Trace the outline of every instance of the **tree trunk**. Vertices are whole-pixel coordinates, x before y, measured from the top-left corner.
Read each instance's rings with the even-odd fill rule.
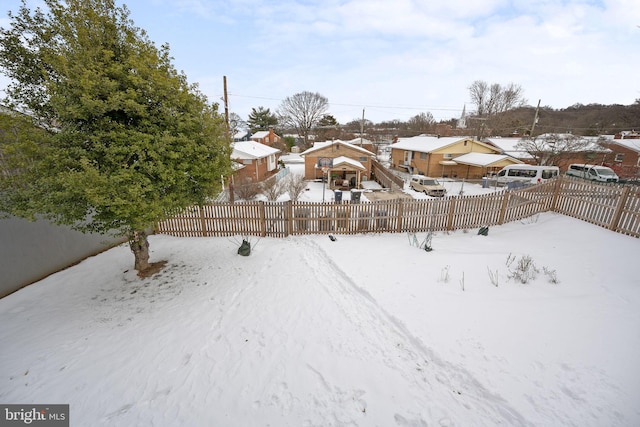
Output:
[[[149,244],[147,239],[147,235],[145,231],[133,231],[129,237],[129,243],[131,250],[134,254],[135,259],[135,263],[134,268],[139,272],[144,271],[150,267],[149,261]]]

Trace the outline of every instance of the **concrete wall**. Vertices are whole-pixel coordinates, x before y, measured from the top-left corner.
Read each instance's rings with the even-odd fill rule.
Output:
[[[96,254],[124,241],[124,239],[94,234],[83,234],[64,226],[57,226],[43,220],[32,222],[14,217],[6,219],[0,219],[0,298],[5,296],[27,285],[74,264],[89,256]]]

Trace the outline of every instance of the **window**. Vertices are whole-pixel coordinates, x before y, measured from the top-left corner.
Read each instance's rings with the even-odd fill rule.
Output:
[[[624,153],[616,153],[614,162],[622,162],[624,159]]]
[[[250,159],[243,159],[243,164],[248,165],[252,164],[252,160]]]
[[[453,158],[453,154],[449,153],[445,153],[447,154],[443,154],[443,158],[446,159],[451,159]]]
[[[426,160],[427,158],[427,153],[420,153],[420,159],[422,160]]]
[[[521,177],[526,177],[533,178],[537,175],[535,170],[521,169],[509,169],[508,172],[508,176]]]
[[[360,157],[358,158],[359,162],[367,162],[368,158],[369,157]]]

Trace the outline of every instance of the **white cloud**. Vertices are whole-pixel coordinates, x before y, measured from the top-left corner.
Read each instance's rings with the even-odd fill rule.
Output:
[[[231,106],[239,115],[246,116],[252,107],[263,106],[276,109],[281,99],[303,90],[317,91],[328,97],[339,121],[359,117],[364,106],[374,121],[397,118],[405,119],[422,111],[430,111],[438,118],[458,117],[465,102],[469,111],[468,86],[477,79],[503,84],[512,82],[521,85],[531,105],[541,98],[543,104],[560,109],[576,103],[631,103],[640,96],[640,57],[636,54],[640,42],[640,0],[480,0],[476,1],[372,0],[236,0],[232,2],[205,0],[138,0],[130,5],[134,22],[143,28],[151,27],[150,34],[157,43],[169,41],[178,69],[184,69],[190,81],[198,81],[211,99],[218,100],[222,92],[222,75],[229,76],[229,93],[242,95],[231,99]]]

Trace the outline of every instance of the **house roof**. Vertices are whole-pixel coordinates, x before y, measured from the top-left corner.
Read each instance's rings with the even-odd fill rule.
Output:
[[[257,159],[264,158],[281,151],[272,147],[253,141],[238,141],[233,143],[233,150],[231,156],[232,158],[247,159]]]
[[[359,145],[357,146],[364,145],[371,145],[373,144],[372,141],[365,139],[367,138],[362,138],[358,137],[345,142],[354,145]]]
[[[607,144],[615,144],[637,152],[640,153],[640,139],[634,139],[628,138],[630,139],[618,139],[606,140]]]
[[[522,142],[522,139],[518,137],[509,137],[505,138],[495,137],[489,137],[491,138],[486,138],[486,140],[500,149],[504,154],[508,154],[512,157],[520,159],[530,159],[534,157],[526,151],[515,147],[518,143]]]
[[[352,167],[361,170],[366,170],[366,168],[359,162],[355,160],[345,156],[340,156],[333,159],[333,165],[331,169],[334,169],[342,165],[344,165]]]
[[[251,138],[263,138],[267,137],[270,133],[270,131],[258,131],[251,135]]]
[[[263,138],[267,136],[268,135],[268,131],[260,131],[253,133],[251,136],[251,138]]]
[[[247,131],[240,131],[233,135],[233,139],[236,141],[239,141],[248,138],[250,135],[251,134]]]
[[[389,146],[392,149],[408,150],[417,152],[430,153],[465,140],[488,147],[496,151],[496,148],[490,145],[475,140],[471,137],[463,137],[459,136],[453,137],[444,137],[420,135],[420,136],[405,138],[399,138],[397,142]]]
[[[560,133],[558,134],[548,133],[540,135],[534,138],[539,142],[541,147],[548,146],[550,151],[554,150],[553,144],[559,140],[572,138],[576,138],[587,144],[579,151],[604,152],[611,151],[599,144],[606,138],[598,137],[577,136],[566,133]],[[528,141],[524,138],[509,138],[491,137],[485,139],[500,149],[503,153],[519,159],[529,159],[533,157],[530,153],[517,146],[517,144]],[[610,139],[606,142],[612,142]]]
[[[507,164],[523,163],[523,162],[505,154],[472,153],[468,153],[452,159],[455,163],[481,167],[503,166]]]
[[[375,154],[370,151],[358,146],[351,144],[348,142],[337,139],[333,141],[317,142],[314,143],[313,147],[310,148],[301,153],[301,157],[306,155],[330,146],[338,144],[342,144],[369,156],[374,156]]]

